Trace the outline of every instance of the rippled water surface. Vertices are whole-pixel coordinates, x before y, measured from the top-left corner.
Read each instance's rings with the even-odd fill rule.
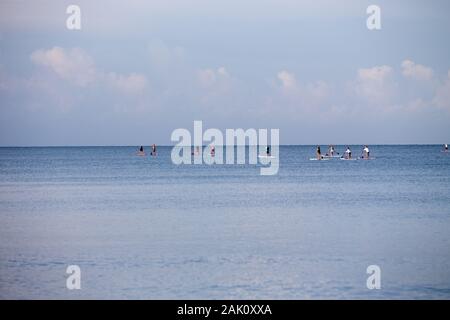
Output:
[[[260,165],[173,165],[170,158],[171,147],[161,147],[157,157],[136,157],[134,147],[8,148],[0,148],[0,298],[127,298],[286,299],[325,298],[339,299],[356,298],[450,298],[450,154],[441,152],[441,146],[370,146],[374,160],[343,161],[336,159],[325,161],[309,161],[314,155],[315,146],[284,146],[280,148],[280,170],[276,176],[260,176]],[[82,271],[81,290],[66,290],[67,265],[79,265]],[[368,290],[366,268],[373,263],[381,267],[381,290]],[[354,154],[359,154],[360,146],[353,146]]]

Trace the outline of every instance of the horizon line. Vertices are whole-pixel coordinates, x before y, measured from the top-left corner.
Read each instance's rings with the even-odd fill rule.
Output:
[[[336,146],[361,146],[365,145],[378,146],[434,146],[445,145],[445,143],[376,143],[372,144],[368,143],[338,144],[328,144],[325,143],[321,144],[279,144],[280,148],[282,146],[327,146],[331,145]],[[0,145],[0,148],[66,148],[89,147],[135,147],[139,148],[141,146],[151,148],[152,145],[141,145],[135,144],[137,145],[4,145]],[[213,145],[216,147],[239,146],[252,146],[257,147],[261,145],[252,145],[246,144],[242,145],[228,145],[224,144],[222,145]],[[177,145],[170,145],[163,144],[155,146],[159,147],[174,147]],[[195,145],[191,145],[189,146],[178,146],[181,147],[195,147]],[[209,145],[202,145],[202,147],[206,147]],[[271,146],[270,144],[266,146]]]

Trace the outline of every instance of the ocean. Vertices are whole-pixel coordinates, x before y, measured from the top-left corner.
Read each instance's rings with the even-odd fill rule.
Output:
[[[0,299],[406,299],[450,299],[450,153],[443,153],[441,145],[372,145],[370,149],[373,160],[343,161],[336,159],[325,161],[310,161],[316,146],[280,146],[280,171],[274,176],[260,176],[260,165],[173,165],[170,157],[171,147],[159,147],[157,156],[137,157],[135,147],[60,147],[0,148]],[[68,265],[78,265],[81,271],[81,290],[68,290],[66,285]],[[381,288],[369,290],[366,283],[370,264],[380,267]],[[359,155],[362,147],[352,145],[353,155]],[[337,151],[344,152],[344,146],[337,146]]]

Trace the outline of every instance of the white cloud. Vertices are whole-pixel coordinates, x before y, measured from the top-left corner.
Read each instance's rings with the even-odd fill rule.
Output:
[[[283,88],[288,90],[293,89],[295,89],[297,85],[297,81],[296,80],[295,75],[285,70],[282,71],[280,71],[277,75],[278,80],[279,79]]]
[[[331,94],[331,87],[327,82],[323,81],[307,82],[309,83],[304,84],[297,81],[295,74],[286,70],[283,70],[277,73],[277,78],[279,82],[278,88],[282,99],[282,103],[284,106],[284,110],[288,111],[293,116],[304,116],[298,113],[299,107],[303,111],[314,111],[312,112],[322,111],[329,107],[328,100]]]
[[[309,82],[305,85],[298,83],[294,74],[285,70],[278,72],[277,77],[281,85],[281,89],[284,94],[290,95],[294,95],[302,96],[309,101],[314,100],[320,100],[326,98],[329,94],[330,88],[328,84],[324,81]]]
[[[328,97],[330,93],[330,86],[324,81],[316,81],[316,82],[308,84],[306,87],[306,91],[311,98],[317,101],[320,101]]]
[[[446,109],[450,111],[450,70],[449,70],[446,78],[443,83],[438,86],[434,97],[433,102],[438,108]]]
[[[377,66],[370,68],[364,68],[358,69],[358,79],[362,81],[369,81],[377,83],[382,83],[388,77],[389,77],[392,72],[392,68],[388,66],[384,65],[382,66]]]
[[[433,75],[433,71],[431,68],[418,64],[417,64],[410,60],[404,60],[401,65],[402,67],[402,74],[407,78],[409,78],[417,80],[429,80],[431,79]]]
[[[386,103],[393,94],[394,85],[392,81],[392,67],[384,65],[382,66],[377,66],[370,68],[362,68],[358,70],[356,83],[353,84],[356,95],[369,101],[375,103]]]
[[[60,47],[53,47],[52,49],[46,50],[40,50],[34,51],[31,55],[31,59],[35,64],[48,67],[55,72],[58,76],[79,86],[85,86],[93,82],[96,77],[96,72],[93,60],[82,50],[78,48],[67,50]]]
[[[110,85],[115,88],[123,92],[130,94],[136,94],[140,93],[144,91],[148,84],[147,78],[140,74],[133,73],[129,75],[125,75],[117,74],[112,72],[107,75],[107,80]]]
[[[153,66],[166,68],[172,66],[170,65],[178,64],[183,61],[185,53],[184,48],[177,46],[172,48],[168,46],[163,42],[159,40],[154,40],[148,44],[148,51],[150,56],[150,60]]]
[[[216,70],[208,68],[209,69],[203,69],[198,71],[198,79],[201,86],[205,87],[209,87],[217,85],[226,85],[230,79],[230,76],[228,72],[225,67],[220,67],[216,69]]]
[[[67,81],[77,86],[85,87],[95,83],[99,83],[128,94],[136,94],[142,92],[148,84],[147,78],[143,74],[132,73],[128,75],[118,74],[113,72],[105,73],[96,69],[93,59],[85,52],[81,49],[77,48],[70,49],[66,49],[59,47],[53,47],[52,49],[44,50],[42,49],[34,51],[31,55],[31,59],[35,64],[49,68],[51,70],[62,79]]]
[[[195,74],[197,87],[193,91],[194,99],[198,99],[202,108],[207,108],[209,112],[213,112],[221,117],[231,114],[236,106],[239,96],[234,78],[230,74],[224,66],[215,69],[209,68],[197,70]]]

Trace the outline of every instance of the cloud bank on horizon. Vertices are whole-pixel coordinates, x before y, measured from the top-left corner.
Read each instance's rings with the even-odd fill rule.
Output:
[[[81,8],[82,30],[66,30],[66,3],[57,1],[24,2],[4,1],[0,3],[0,145],[129,145],[170,144],[170,133],[178,127],[191,128],[194,120],[203,120],[204,126],[220,128],[279,128],[281,144],[446,143],[450,137],[450,46],[447,40],[450,29],[450,20],[445,14],[450,7],[447,1],[345,1],[341,3],[323,0],[311,4],[305,1],[216,1],[101,1],[75,1]],[[381,7],[382,30],[371,31],[366,28],[366,7],[375,3]]]

